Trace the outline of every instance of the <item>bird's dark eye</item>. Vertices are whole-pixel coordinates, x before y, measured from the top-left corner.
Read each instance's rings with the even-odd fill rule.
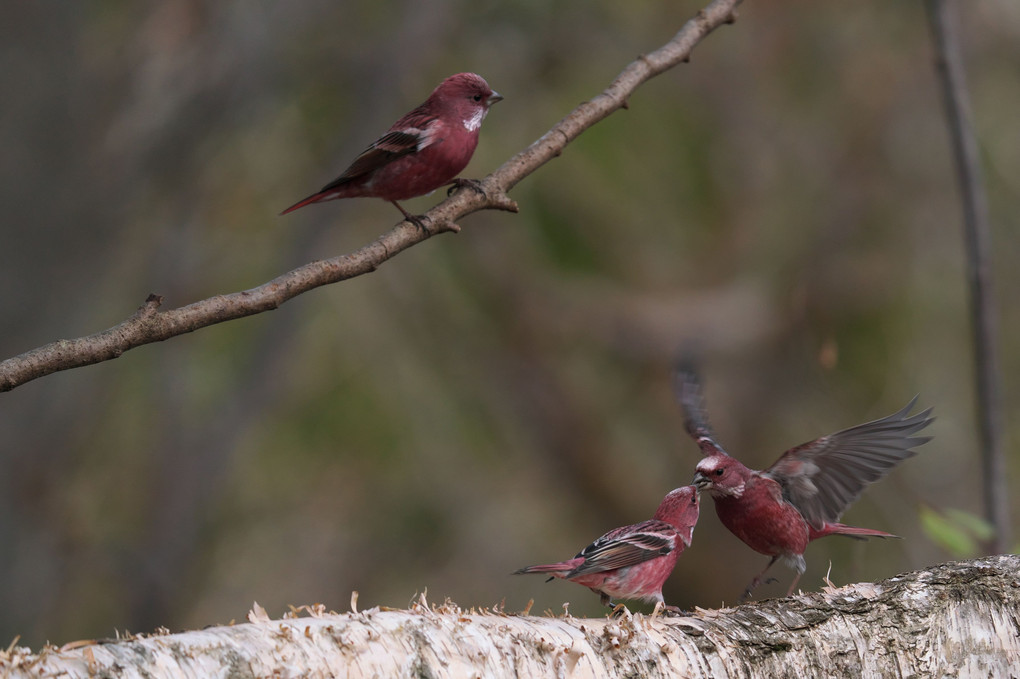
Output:
[[[719,469],[715,470],[715,476],[719,476],[723,475],[724,471],[723,469]]]
[[[480,102],[482,99],[482,95],[478,94],[477,94],[472,97],[472,99],[476,102]]]

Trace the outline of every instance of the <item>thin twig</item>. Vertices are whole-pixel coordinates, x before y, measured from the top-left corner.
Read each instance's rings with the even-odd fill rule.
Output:
[[[402,251],[436,234],[460,230],[456,220],[482,209],[498,209],[517,212],[517,204],[506,194],[511,188],[553,158],[561,154],[566,145],[595,124],[626,105],[628,98],[645,81],[687,60],[695,45],[718,26],[734,21],[740,0],[715,0],[684,25],[674,38],[657,50],[638,58],[624,69],[605,91],[576,108],[544,135],[480,182],[484,193],[460,190],[425,214],[431,230],[427,233],[405,221],[369,244],[352,253],[306,264],[255,288],[202,300],[180,308],[160,311],[161,297],[152,294],[133,316],[113,327],[93,335],[67,340],[59,340],[0,362],[0,391],[9,391],[27,382],[52,373],[113,359],[133,348],[184,334],[215,324],[273,310],[291,298],[315,288],[371,272]]]
[[[997,323],[995,298],[991,272],[991,234],[986,193],[983,180],[955,18],[947,0],[925,0],[936,51],[936,67],[943,93],[964,214],[964,234],[970,302],[977,398],[976,404],[980,435],[986,515],[996,532],[988,547],[994,553],[1006,552],[1010,537],[1010,525],[1005,466],[1001,434],[1001,402],[1000,363],[997,344]]]

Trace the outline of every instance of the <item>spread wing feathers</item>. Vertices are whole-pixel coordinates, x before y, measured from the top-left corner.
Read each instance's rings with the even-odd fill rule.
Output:
[[[727,455],[724,449],[714,440],[705,405],[702,387],[693,361],[683,356],[677,363],[674,373],[674,389],[676,397],[680,403],[685,415],[685,428],[687,432],[696,442],[704,455]]]
[[[704,404],[703,390],[696,370],[692,361],[683,357],[676,365],[674,373],[674,389],[676,396],[685,414],[685,427],[688,433],[695,438],[701,435],[711,435],[711,430]]]
[[[933,420],[930,408],[913,415],[907,415],[919,399],[916,395],[905,408],[887,417],[846,429],[786,451],[764,474],[780,483],[785,499],[797,508],[813,528],[820,529],[827,522],[835,522],[850,504],[858,498],[867,485],[881,478],[902,461],[916,454],[914,449],[932,438],[912,435],[928,426]]]
[[[568,579],[585,574],[603,572],[635,565],[669,553],[676,547],[677,537],[676,529],[668,523],[657,520],[651,520],[642,523],[613,530],[599,538],[578,553],[577,557],[584,557],[585,562],[563,576]]]
[[[419,121],[417,126],[391,130],[377,140],[357,157],[342,175],[321,189],[320,193],[326,192],[374,171],[399,158],[421,150],[434,142],[429,123],[435,118],[424,118]]]

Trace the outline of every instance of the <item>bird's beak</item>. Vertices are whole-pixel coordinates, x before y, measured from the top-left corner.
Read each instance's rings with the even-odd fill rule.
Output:
[[[699,491],[699,492],[704,490],[711,485],[711,480],[706,475],[699,471],[695,475],[693,479],[692,483]]]
[[[487,99],[487,106],[490,107],[494,104],[504,99],[504,97],[497,92],[493,91],[492,92]]]

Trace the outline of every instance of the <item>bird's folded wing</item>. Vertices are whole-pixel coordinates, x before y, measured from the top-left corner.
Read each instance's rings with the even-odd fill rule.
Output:
[[[433,137],[427,124],[421,127],[410,127],[398,130],[392,130],[381,137],[357,157],[342,175],[324,187],[320,192],[328,191],[374,171],[399,158],[421,150],[433,142]]]
[[[661,521],[653,520],[609,532],[595,541],[576,556],[585,558],[585,562],[566,575],[569,578],[590,573],[602,572],[634,565],[672,552],[676,545],[676,529],[669,524]]]

